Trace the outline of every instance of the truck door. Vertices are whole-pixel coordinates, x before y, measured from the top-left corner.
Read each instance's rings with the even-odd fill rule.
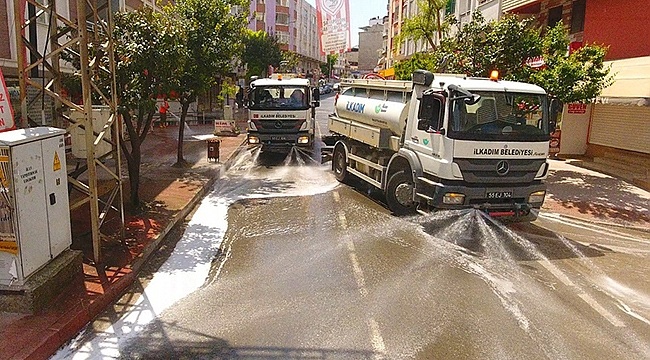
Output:
[[[405,139],[405,146],[417,152],[420,158],[423,168],[435,170],[439,168],[439,161],[441,158],[441,153],[442,139],[445,133],[444,124],[444,111],[445,97],[441,94],[428,90],[423,93],[417,112],[417,117],[408,127]]]

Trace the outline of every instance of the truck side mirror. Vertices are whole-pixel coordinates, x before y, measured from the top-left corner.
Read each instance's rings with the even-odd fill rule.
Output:
[[[320,91],[318,87],[315,87],[313,90],[313,107],[319,107],[320,105]]]
[[[443,125],[443,116],[442,112],[443,106],[443,100],[441,94],[429,93],[424,93],[421,100],[418,115],[418,122],[417,126],[418,130],[426,131],[431,128],[434,130],[439,130]]]
[[[555,131],[557,125],[557,121],[560,114],[562,110],[562,105],[558,99],[557,98],[553,98],[550,102],[549,107],[549,132],[552,133]]]

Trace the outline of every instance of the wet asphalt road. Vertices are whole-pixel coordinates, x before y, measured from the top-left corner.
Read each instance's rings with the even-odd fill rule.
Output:
[[[174,273],[184,271],[196,257],[211,259],[210,272],[196,276],[200,287],[157,311],[154,297],[132,308],[139,318],[149,309],[154,318],[138,326],[114,325],[116,335],[87,348],[109,348],[127,358],[330,359],[649,359],[650,353],[650,234],[565,220],[543,212],[536,223],[501,226],[475,212],[443,212],[424,217],[396,218],[380,203],[381,198],[354,188],[337,184],[327,167],[306,162],[285,166],[282,158],[256,158],[254,153],[243,156],[203,203],[223,206],[224,212],[198,210],[195,217],[206,217],[199,224],[190,224],[186,232],[188,250],[181,261],[171,255],[168,262],[178,263],[177,270],[163,269],[153,276],[165,275],[160,296],[172,297],[179,286],[173,284]],[[181,239],[175,251],[183,249]],[[217,225],[227,218],[227,226]]]
[[[621,234],[618,239],[594,230],[581,229],[578,239],[556,233],[572,226],[544,218],[536,224],[504,229],[488,225],[471,213],[455,215],[451,226],[448,216],[411,219],[395,218],[368,197],[344,186],[327,193],[316,196],[244,200],[232,205],[228,213],[229,223],[223,246],[227,253],[218,261],[219,272],[205,286],[168,309],[122,348],[122,353],[147,357],[176,357],[219,356],[249,359],[293,358],[362,359],[370,358],[471,359],[621,359],[646,358],[650,353],[650,324],[634,317],[650,318],[647,300],[650,246],[647,239]],[[465,240],[466,225],[485,236],[472,251],[452,243]]]

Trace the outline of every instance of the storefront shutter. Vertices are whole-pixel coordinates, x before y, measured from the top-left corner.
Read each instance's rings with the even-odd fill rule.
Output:
[[[629,105],[630,106],[599,104],[595,104],[592,117],[589,139],[589,143],[604,146],[650,154],[650,107]]]

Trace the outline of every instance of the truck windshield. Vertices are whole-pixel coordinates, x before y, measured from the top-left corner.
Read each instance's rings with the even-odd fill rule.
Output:
[[[284,85],[280,86],[257,86],[252,89],[249,95],[250,103],[250,109],[257,110],[303,110],[309,108],[309,87],[305,86],[293,86]]]
[[[473,104],[468,104],[464,95],[460,93],[453,93],[452,97],[457,99],[451,101],[449,129],[449,138],[473,140],[536,141],[549,141],[549,135],[547,101],[546,95],[540,94],[500,92],[486,92],[478,91],[471,93],[480,95],[480,100]]]

